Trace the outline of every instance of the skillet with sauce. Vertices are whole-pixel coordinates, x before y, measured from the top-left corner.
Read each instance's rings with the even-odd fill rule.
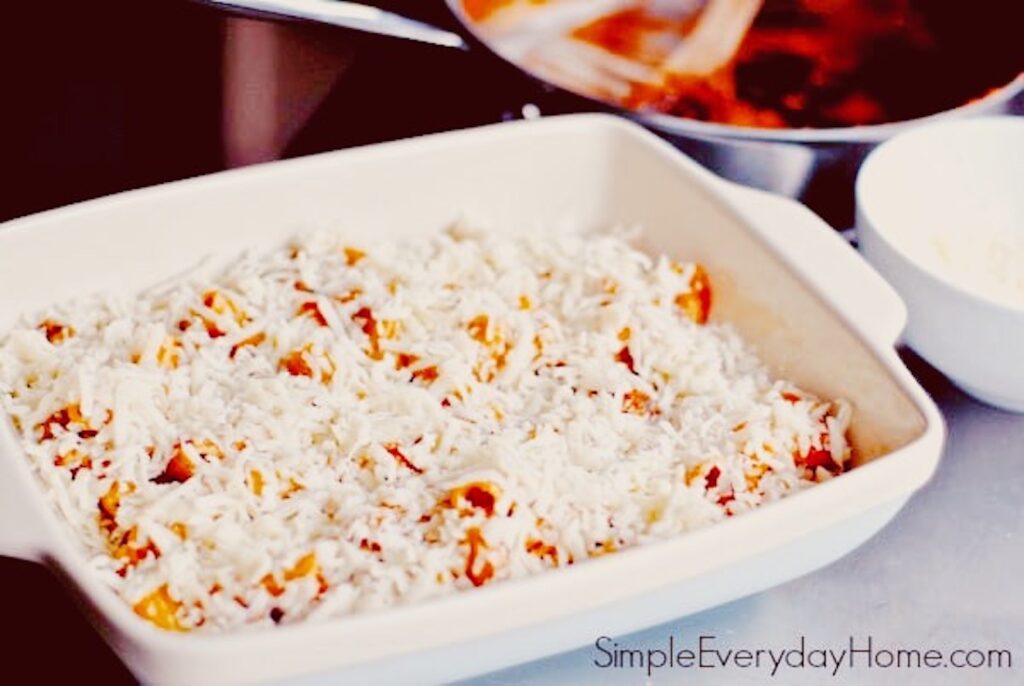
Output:
[[[599,93],[598,98],[639,111],[660,112],[691,119],[763,128],[827,128],[878,124],[915,118],[958,107],[1009,83],[1024,70],[1024,43],[1018,35],[1024,19],[1024,3],[1017,0],[979,0],[968,4],[932,0],[766,0],[732,60],[708,76],[675,77],[655,87],[637,83],[622,97]],[[655,67],[666,56],[666,46],[684,39],[696,22],[693,12],[671,12],[672,3],[665,0],[642,0],[570,28],[562,38],[589,45],[612,56]],[[559,0],[461,0],[465,16],[483,31],[513,9],[543,12]],[[571,90],[580,90],[562,72],[541,70],[539,75]]]

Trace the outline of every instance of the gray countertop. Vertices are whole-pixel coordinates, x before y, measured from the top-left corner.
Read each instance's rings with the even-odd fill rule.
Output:
[[[989,659],[979,654],[951,654],[956,650],[1011,650],[1012,667],[948,668],[919,669],[868,667],[862,656],[853,668],[845,666],[832,678],[830,669],[781,667],[773,679],[771,658],[765,658],[761,667],[662,668],[649,677],[644,669],[597,668],[595,662],[607,663],[607,656],[592,646],[467,681],[474,686],[502,686],[514,684],[741,684],[769,682],[784,684],[1024,684],[1024,459],[1024,416],[998,411],[967,398],[921,361],[907,354],[907,363],[940,405],[949,426],[947,449],[935,476],[880,534],[852,553],[821,570],[749,598],[627,636],[614,637],[620,646],[640,649],[663,648],[671,635],[682,647],[695,648],[699,635],[714,636],[706,645],[721,650],[796,648],[804,635],[808,652],[815,647],[844,649],[853,637],[859,648],[871,637],[874,649],[934,649],[957,661]]]

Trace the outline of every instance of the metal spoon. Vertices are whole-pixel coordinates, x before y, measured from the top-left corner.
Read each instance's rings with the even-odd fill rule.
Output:
[[[372,33],[417,41],[441,46],[464,49],[468,47],[460,35],[385,10],[357,3],[332,0],[206,0],[209,4],[256,14],[307,20]]]

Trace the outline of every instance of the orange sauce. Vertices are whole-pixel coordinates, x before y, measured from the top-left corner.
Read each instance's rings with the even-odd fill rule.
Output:
[[[370,349],[367,354],[373,359],[378,360],[382,358],[383,354],[380,347],[380,337],[377,322],[371,309],[367,307],[362,307],[352,315],[352,319],[361,325],[362,332],[368,336],[370,344]]]
[[[172,597],[166,584],[164,584],[137,602],[133,607],[135,613],[159,627],[167,630],[182,631],[186,629],[177,617],[177,613],[183,604]]]
[[[475,22],[483,21],[492,17],[496,12],[513,4],[516,0],[462,0],[462,8],[468,18]]]
[[[195,464],[184,454],[180,444],[175,447],[171,458],[162,473],[153,479],[154,482],[159,484],[174,483],[183,483],[193,476],[195,472]]]
[[[624,364],[631,373],[637,374],[635,367],[634,359],[628,346],[623,346],[616,354],[615,358],[617,362]]]
[[[488,517],[493,516],[497,499],[501,496],[497,486],[489,482],[472,482],[452,490],[445,501],[452,507],[471,513],[473,509],[479,509]]]
[[[37,326],[44,334],[49,342],[55,345],[61,343],[70,337],[74,335],[75,331],[72,327],[64,325],[51,319],[46,319]]]
[[[229,358],[234,359],[241,348],[248,346],[257,346],[264,342],[266,335],[262,331],[238,342],[231,347],[229,354]]]
[[[622,412],[644,416],[648,410],[649,396],[645,393],[637,389],[633,389],[624,394]]]
[[[690,291],[686,293],[679,293],[675,299],[675,304],[691,319],[698,324],[706,324],[710,313],[712,297],[710,280],[706,272],[701,266],[697,265],[695,272],[690,281]]]
[[[469,546],[469,551],[466,562],[465,574],[474,586],[478,587],[483,585],[493,578],[494,572],[493,564],[489,561],[485,560],[482,565],[478,564],[482,549],[486,548],[487,544],[478,528],[472,527],[466,533],[465,544]]]
[[[414,370],[412,374],[413,379],[418,379],[428,384],[434,382],[438,377],[438,370],[436,366],[430,366],[420,369]]]
[[[297,311],[296,315],[301,316],[305,315],[310,317],[322,327],[327,327],[328,323],[321,311],[318,305],[315,301],[308,301],[301,304]]]
[[[297,350],[290,353],[284,357],[279,361],[279,368],[286,371],[293,376],[303,376],[312,377],[313,373],[312,369],[304,357],[302,351]]]
[[[391,443],[384,446],[385,450],[396,459],[399,463],[417,474],[422,474],[423,470],[410,461],[401,450],[397,444]]]
[[[648,42],[652,34],[671,33],[686,35],[692,22],[684,23],[674,22],[666,18],[654,15],[641,7],[631,7],[623,10],[602,16],[576,28],[569,34],[575,39],[592,44],[614,54],[649,63],[652,57]]]

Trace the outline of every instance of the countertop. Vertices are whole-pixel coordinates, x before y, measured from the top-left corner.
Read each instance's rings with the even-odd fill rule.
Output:
[[[1012,667],[965,669],[943,667],[917,669],[866,667],[866,658],[859,657],[854,669],[844,666],[834,678],[830,668],[780,668],[773,679],[771,657],[762,660],[762,667],[664,668],[648,676],[644,669],[602,667],[611,657],[592,646],[463,682],[462,686],[503,686],[515,684],[656,684],[826,684],[1024,684],[1024,507],[1024,417],[990,408],[965,396],[910,352],[905,359],[939,405],[948,423],[949,437],[944,457],[932,481],[916,494],[888,527],[855,551],[819,571],[754,596],[631,635],[612,637],[624,649],[663,649],[672,635],[678,647],[696,648],[700,636],[714,636],[704,646],[721,650],[797,648],[802,635],[808,652],[816,647],[842,650],[854,637],[856,648],[864,647],[870,635],[873,649],[936,649],[949,658],[954,650],[1010,650]],[[982,656],[959,653],[954,659],[978,661]],[[595,626],[595,639],[603,633]]]

